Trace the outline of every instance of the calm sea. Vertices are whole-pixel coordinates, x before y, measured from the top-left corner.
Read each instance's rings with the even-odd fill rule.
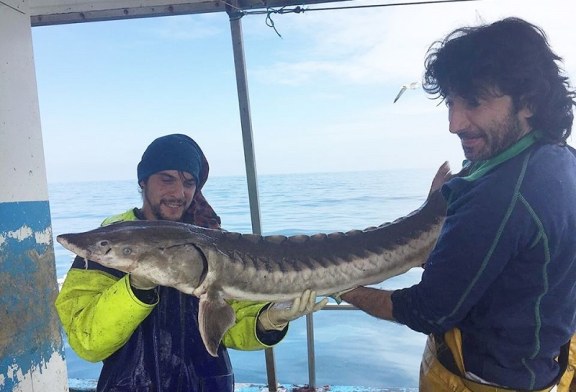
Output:
[[[282,175],[264,175],[259,177],[259,189],[262,229],[265,234],[286,234],[327,232],[360,229],[391,221],[418,208],[425,198],[435,170],[414,170]],[[321,311],[314,315],[317,385],[355,385],[373,387],[417,387],[420,358],[426,337],[402,326],[373,318],[359,311]],[[116,181],[112,182],[89,182],[57,183],[49,185],[50,202],[54,235],[70,232],[85,231],[97,227],[105,217],[142,205],[136,181]],[[249,233],[251,228],[246,178],[239,177],[212,177],[204,189],[205,195],[222,219],[223,227],[230,231]],[[285,339],[274,348],[278,381],[287,384],[308,384],[308,375],[305,319],[300,319],[292,323]],[[237,382],[266,383],[265,359],[263,351],[245,352],[230,350]],[[97,379],[101,365],[83,361],[66,345],[69,378]],[[421,270],[415,269],[407,273],[382,283],[379,287],[390,289],[410,286],[420,279]],[[72,255],[55,242],[57,274],[60,279],[67,271],[73,259]]]

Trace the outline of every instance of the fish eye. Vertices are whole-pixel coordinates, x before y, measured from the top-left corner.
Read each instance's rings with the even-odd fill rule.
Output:
[[[106,240],[102,240],[104,241],[100,241],[99,245],[102,247],[107,247],[108,245],[108,241]]]
[[[131,254],[132,253],[132,249],[128,247],[124,248],[123,249],[123,255],[127,256]]]

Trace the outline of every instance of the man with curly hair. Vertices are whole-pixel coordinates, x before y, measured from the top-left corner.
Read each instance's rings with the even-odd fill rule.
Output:
[[[445,101],[448,108],[449,131],[459,137],[468,165],[468,176],[452,178],[441,188],[448,205],[446,220],[436,245],[428,259],[420,282],[412,287],[393,291],[361,287],[343,294],[341,298],[377,317],[398,322],[429,336],[421,366],[420,391],[551,391],[566,369],[569,342],[576,329],[576,159],[574,150],[567,145],[573,121],[574,93],[558,65],[561,59],[551,50],[544,32],[538,27],[518,18],[507,18],[490,24],[460,28],[432,45],[427,54],[423,87],[430,94]]]

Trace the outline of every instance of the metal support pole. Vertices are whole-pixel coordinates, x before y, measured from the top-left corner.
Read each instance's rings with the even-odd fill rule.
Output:
[[[250,106],[243,44],[242,34],[241,15],[227,6],[230,22],[237,88],[238,95],[240,116],[244,150],[246,172],[247,176],[250,209],[253,233],[261,236],[261,224],[257,183],[257,176],[253,141]]]
[[[243,142],[249,199],[252,228],[253,234],[262,235],[259,203],[257,181],[257,177],[250,111],[248,88],[242,34],[242,29],[241,20],[242,14],[232,7],[237,6],[237,1],[233,1],[231,6],[227,4],[227,12],[229,16],[230,22],[235,68]],[[277,381],[275,367],[274,353],[272,348],[267,348],[265,353],[268,383],[268,388],[270,392],[277,392]]]
[[[314,332],[313,313],[311,313],[306,315],[307,338],[308,360],[309,386],[311,390],[315,390],[316,386],[316,380],[315,359],[314,336]]]

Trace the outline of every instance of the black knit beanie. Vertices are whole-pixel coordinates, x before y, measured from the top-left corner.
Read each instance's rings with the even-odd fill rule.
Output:
[[[147,147],[137,168],[138,182],[146,179],[151,175],[158,172],[166,170],[176,170],[189,173],[195,178],[197,185],[199,182],[199,178],[202,167],[202,154],[197,145],[189,136],[182,134],[172,134],[157,138]]]

